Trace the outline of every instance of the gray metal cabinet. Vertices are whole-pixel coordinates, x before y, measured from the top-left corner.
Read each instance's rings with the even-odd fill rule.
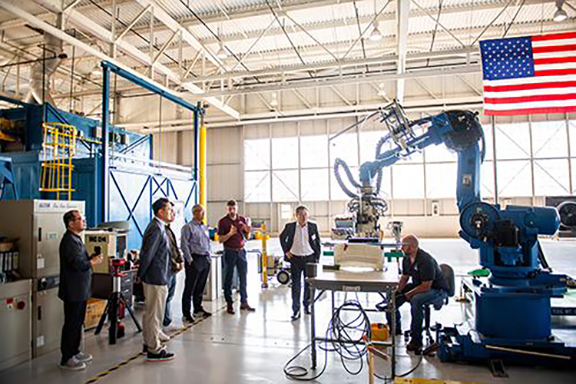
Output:
[[[14,366],[31,358],[31,315],[32,311],[31,298],[31,280],[27,279],[9,283],[0,284],[0,329],[2,333],[1,339],[0,356],[0,371]]]

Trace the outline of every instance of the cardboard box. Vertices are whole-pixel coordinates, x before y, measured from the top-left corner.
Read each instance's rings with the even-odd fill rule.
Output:
[[[105,309],[107,302],[106,300],[90,298],[87,302],[87,306],[86,313],[84,321],[84,326],[85,330],[91,329],[96,327]]]

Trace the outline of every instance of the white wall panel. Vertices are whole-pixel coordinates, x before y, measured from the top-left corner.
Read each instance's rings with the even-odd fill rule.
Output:
[[[212,165],[207,168],[207,174],[208,178],[207,183],[208,197],[210,201],[227,201],[231,199],[241,200],[243,195],[241,189],[241,172],[238,165]]]
[[[233,163],[240,164],[241,162],[242,144],[241,135],[242,127],[235,127],[233,128],[228,128],[216,129],[208,128],[207,133],[207,160],[208,164],[229,164]]]

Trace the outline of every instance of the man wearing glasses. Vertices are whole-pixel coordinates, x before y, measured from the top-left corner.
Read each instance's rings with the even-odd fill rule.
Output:
[[[60,258],[60,281],[58,297],[64,302],[64,309],[65,319],[61,337],[61,361],[59,366],[63,369],[72,370],[81,370],[87,368],[85,363],[92,360],[92,356],[79,350],[82,337],[82,327],[85,316],[87,301],[92,295],[91,287],[92,279],[92,266],[100,263],[103,259],[102,254],[89,255],[80,236],[86,227],[86,221],[80,212],[75,209],[66,213],[63,218],[67,230],[61,241],[59,250]]]

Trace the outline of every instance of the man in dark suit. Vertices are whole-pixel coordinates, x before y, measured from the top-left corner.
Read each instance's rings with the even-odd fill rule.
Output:
[[[302,277],[305,273],[305,267],[307,263],[315,263],[319,261],[321,250],[321,243],[317,225],[315,223],[308,221],[308,209],[304,206],[298,206],[296,210],[297,221],[286,224],[285,228],[280,235],[280,242],[286,258],[290,261],[291,265],[292,287],[292,307],[293,311],[292,320],[297,320],[300,316],[300,303],[301,283]],[[304,281],[304,296],[303,300],[304,310],[306,314],[310,314],[310,288],[308,283]]]
[[[174,354],[166,351],[165,347],[162,343],[171,339],[161,331],[168,293],[168,285],[172,275],[171,261],[175,246],[171,240],[169,224],[174,221],[175,215],[172,202],[165,198],[160,198],[152,205],[154,217],[145,230],[140,255],[140,261],[138,276],[142,281],[144,290],[145,302],[145,312],[143,318],[143,331],[144,343],[148,361],[166,361],[174,358]],[[182,265],[178,265],[176,269],[182,269]]]
[[[85,219],[79,211],[73,210],[66,213],[63,218],[67,230],[62,239],[59,247],[60,263],[60,282],[58,296],[64,303],[64,310],[65,318],[61,338],[61,361],[59,366],[63,369],[72,370],[80,370],[86,368],[86,362],[92,361],[92,356],[79,350],[82,337],[82,327],[85,316],[87,301],[92,295],[92,266],[101,262],[103,258],[101,254],[89,256],[89,255],[80,236],[86,227]]]

